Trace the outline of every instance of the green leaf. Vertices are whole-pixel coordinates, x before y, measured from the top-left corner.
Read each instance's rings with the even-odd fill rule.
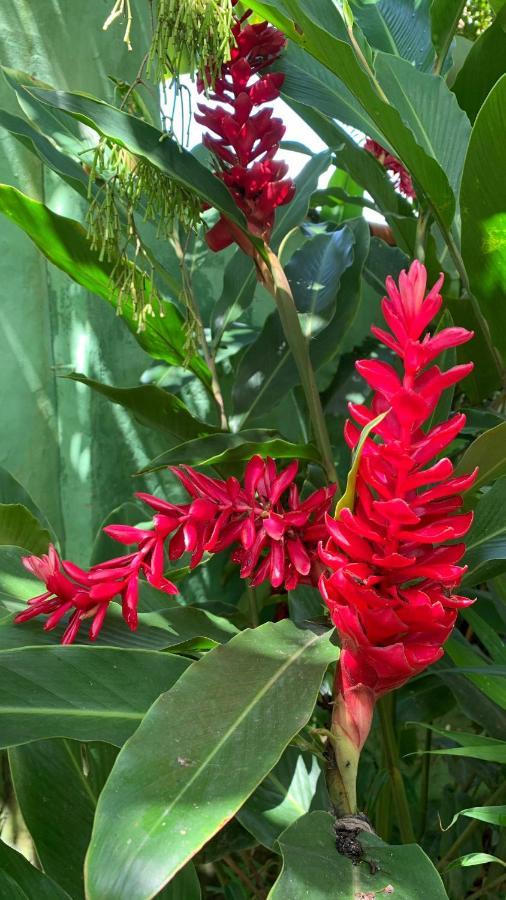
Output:
[[[92,96],[82,93],[72,93],[60,91],[47,91],[31,87],[30,93],[37,99],[51,107],[66,112],[137,156],[143,157],[164,174],[192,193],[198,194],[203,201],[225,213],[230,220],[247,233],[245,217],[222,182],[213,175],[210,169],[200,163],[195,155],[181,147],[179,143],[168,134],[143,121]],[[261,248],[262,242],[251,235],[250,240]]]
[[[113,264],[99,259],[99,254],[91,249],[84,229],[78,222],[56,214],[43,204],[28,197],[16,189],[7,185],[0,185],[0,212],[20,227],[52,263],[88,290],[100,296],[117,308],[117,297],[111,289],[111,276]],[[188,360],[185,347],[186,339],[183,319],[174,305],[169,302],[164,303],[163,316],[157,314],[147,318],[145,331],[138,332],[131,301],[125,297],[122,302],[122,317],[140,344],[153,358],[162,360],[172,365],[186,365],[206,384],[210,384],[210,373],[203,360],[196,355]]]
[[[140,424],[153,429],[162,434],[173,444],[177,444],[218,432],[216,427],[200,421],[191,415],[183,401],[174,395],[154,385],[145,385],[133,388],[119,388],[96,381],[78,373],[71,373],[67,378],[84,384],[113,402],[129,410]]]
[[[179,445],[154,459],[143,472],[157,471],[170,465],[221,465],[227,463],[248,461],[253,454],[268,455],[282,459],[287,458],[291,459],[296,458],[303,460],[319,461],[319,455],[316,447],[311,444],[294,444],[274,436],[272,431],[258,429],[229,433],[222,433],[201,438]]]
[[[491,863],[496,863],[506,867],[506,862],[497,857],[487,853],[479,852],[464,855],[452,861],[448,866],[445,871],[450,871],[456,868],[473,866],[478,865],[483,865]]]
[[[488,652],[493,660],[500,665],[506,665],[506,646],[501,636],[494,627],[486,621],[476,612],[474,608],[466,608],[460,612],[464,617]]]
[[[506,684],[504,679],[496,678],[491,675],[486,674],[487,664],[486,658],[475,650],[457,631],[445,644],[445,651],[458,668],[467,670],[464,677],[476,686],[502,710],[506,710]],[[482,670],[480,674],[473,674],[474,667]],[[475,721],[479,721],[475,716]]]
[[[283,238],[294,228],[302,224],[306,217],[312,195],[317,186],[320,176],[329,168],[331,161],[331,153],[327,149],[312,156],[295,179],[296,192],[293,200],[288,204],[279,208],[276,215],[275,226],[271,242],[272,249],[277,252]]]
[[[503,75],[489,94],[479,112],[472,131],[463,171],[460,201],[462,220],[462,254],[472,290],[488,323],[492,340],[504,360],[506,356],[506,330],[504,326],[503,304],[506,287],[506,185],[504,180],[489,176],[484,178],[484,173],[493,173],[501,170],[506,140],[506,120],[504,113],[506,102],[506,75]]]
[[[97,799],[111,768],[117,751],[106,744],[82,745],[74,741],[62,739],[35,742],[9,751],[9,764],[15,792],[25,823],[34,842],[38,857],[46,874],[53,878],[75,899],[84,897],[83,867],[85,854],[91,834]]]
[[[490,26],[474,42],[468,55],[453,85],[453,90],[462,109],[466,111],[471,121],[475,120],[478,113],[487,96],[499,79],[506,71],[506,8],[502,8]],[[443,4],[446,0],[440,0]]]
[[[37,505],[33,499],[20,482],[6,469],[0,467],[0,504],[19,504],[28,509],[44,528],[49,532],[55,543],[56,541],[53,528],[44,514]]]
[[[464,561],[468,568],[463,581],[466,587],[480,583],[506,570],[506,519],[505,515],[506,495],[506,477],[501,477],[480,499],[475,509],[475,516],[471,529],[466,538],[466,553]]]
[[[304,753],[288,747],[279,762],[254,792],[237,814],[237,818],[242,825],[252,833],[259,843],[274,850],[279,835],[295,821],[311,809],[328,809],[329,801],[325,786],[324,774],[315,756],[309,753]]]
[[[475,491],[506,473],[506,421],[486,431],[476,439],[464,453],[455,469],[455,475],[462,475],[473,471],[475,467],[479,468],[478,476],[472,490]]]
[[[352,0],[352,7],[357,21],[370,44],[377,49],[403,58],[419,69],[426,70],[431,68],[434,56],[431,40],[430,21],[429,14],[430,0],[421,0],[415,4],[412,0],[381,0],[372,4],[366,0]]]
[[[472,807],[461,810],[454,815],[450,823],[445,830],[453,826],[460,816],[464,816],[491,824],[497,825],[502,827],[506,827],[506,805],[500,806],[492,806]]]
[[[101,740],[120,746],[138,726],[148,708],[160,693],[173,685],[188,666],[190,661],[174,655],[144,650],[116,649],[88,646],[57,646],[28,648],[0,651],[0,746],[5,747],[51,737],[67,737],[82,740]]]
[[[386,89],[389,103],[385,102],[379,95],[371,80],[360,64],[351,46],[341,40],[337,40],[315,21],[311,11],[306,11],[306,4],[299,0],[252,0],[251,5],[254,10],[263,14],[268,18],[275,18],[292,40],[303,46],[305,50],[341,79],[383,136],[382,143],[388,145],[396,156],[400,158],[415,179],[418,192],[425,195],[443,228],[448,228],[453,220],[455,208],[454,197],[446,176],[438,162],[427,150],[427,141],[423,141],[424,146],[419,145],[414,132],[416,125],[416,113],[407,128]],[[420,74],[404,62],[410,80]],[[442,105],[449,110],[452,100]],[[452,143],[452,135],[448,130],[448,140]],[[394,57],[390,58],[397,63],[404,63]],[[299,29],[294,29],[294,21]]]
[[[328,234],[318,234],[304,243],[302,247],[292,255],[286,267],[285,271],[290,284],[305,336],[310,339],[325,327],[334,314],[336,297],[339,291],[341,276],[353,262],[354,246],[354,236],[350,228],[341,228]]]
[[[157,896],[158,900],[200,900],[201,896],[201,890],[199,880],[195,866],[191,863],[187,863],[166,886]]]
[[[423,850],[418,845],[390,846],[374,836],[362,833],[358,836],[364,848],[367,859],[371,859],[378,867],[374,875],[366,861],[355,867],[351,861],[336,851],[334,827],[334,819],[329,813],[316,811],[304,816],[282,834],[279,841],[283,856],[283,869],[276,883],[269,894],[269,900],[327,900],[331,897],[356,898],[363,896],[382,897],[386,886],[391,884],[400,900],[448,900],[440,877]]]
[[[25,857],[2,841],[0,841],[0,896],[5,900],[31,900],[35,898],[39,900],[71,900],[68,894],[50,878],[38,869],[31,865]]]
[[[0,504],[0,545],[17,546],[25,549],[36,555],[44,554],[47,550],[50,540],[49,532],[45,529],[28,509],[20,504]]]
[[[153,896],[233,815],[277,762],[283,749],[308,720],[326,667],[339,653],[326,636],[318,637],[285,621],[245,631],[193,664],[180,682],[156,702],[117,760],[99,802],[93,835],[87,859],[87,895],[90,900],[123,898],[126,893],[134,900]],[[110,864],[111,852],[116,862],[113,869]],[[113,831],[109,822],[117,823]]]
[[[457,732],[440,728],[424,723],[416,723],[448,740],[454,741],[459,747],[448,747],[427,751],[418,751],[421,753],[426,752],[437,755],[447,755],[466,756],[498,763],[506,761],[506,742],[482,735],[471,733]]]
[[[353,511],[356,491],[356,482],[362,453],[364,445],[371,431],[379,425],[388,413],[388,410],[375,418],[362,429],[359,440],[353,455],[353,461],[347,477],[346,487],[342,496],[338,501],[334,513],[334,518],[339,519],[340,514],[343,509],[347,508]]]
[[[438,69],[441,71],[459,21],[463,8],[465,4],[465,0],[432,0],[430,7],[430,14],[432,30],[432,38],[438,61]]]

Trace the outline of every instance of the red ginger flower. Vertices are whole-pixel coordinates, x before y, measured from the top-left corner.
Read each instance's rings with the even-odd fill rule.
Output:
[[[455,478],[451,461],[446,457],[431,463],[462,429],[466,417],[461,413],[434,427],[422,428],[434,411],[443,391],[470,373],[473,364],[458,365],[443,373],[432,361],[439,353],[468,341],[473,333],[457,327],[447,328],[433,335],[424,331],[440,310],[443,275],[425,297],[427,270],[415,261],[407,272],[401,272],[398,287],[391,277],[386,280],[387,295],[382,302],[383,315],[392,333],[373,327],[374,335],[401,358],[403,369],[401,377],[390,364],[375,360],[360,360],[355,366],[374,392],[370,408],[350,403],[350,412],[360,427],[387,410],[387,416],[373,429],[382,442],[366,439],[359,468],[355,510],[343,509],[337,521],[327,516],[330,539],[320,550],[322,560],[333,574],[323,574],[319,587],[343,642],[338,671],[334,720],[359,751],[369,731],[375,699],[408,680],[442,656],[442,645],[453,629],[458,609],[473,601],[453,593],[466,569],[458,565],[466,549],[460,541],[471,525],[472,513],[460,513],[463,492],[471,486],[477,473]],[[349,447],[356,447],[361,430],[349,421],[344,432]]]
[[[411,177],[409,173],[397,157],[391,154],[377,142],[372,139],[367,139],[364,144],[364,148],[378,159],[383,166],[395,176],[395,181],[398,188],[406,197],[415,199],[416,195]]]
[[[249,12],[241,20],[237,19],[233,28],[236,45],[232,50],[230,61],[224,64],[210,96],[219,105],[197,104],[200,111],[194,118],[213,133],[204,135],[204,144],[216,156],[220,166],[218,176],[227,186],[239,207],[245,214],[250,231],[268,241],[273,227],[276,208],[292,200],[295,188],[291,179],[285,177],[288,171],[287,164],[273,160],[285,131],[282,121],[272,115],[272,109],[263,105],[278,98],[284,78],[282,73],[258,74],[267,66],[276,60],[287,42],[283,33],[268,23],[246,24]],[[206,241],[214,252],[223,249],[235,241],[248,253],[249,247],[241,231],[222,215],[218,221],[206,234]],[[204,90],[205,84],[199,81],[199,91]]]
[[[190,568],[197,566],[205,552],[213,553],[234,547],[233,560],[241,565],[241,577],[250,579],[253,587],[268,579],[274,588],[284,587],[292,591],[299,582],[315,582],[320,566],[317,545],[326,537],[325,515],[332,501],[334,487],[320,489],[304,500],[300,499],[295,481],[299,463],[293,462],[278,474],[275,461],[254,456],[247,465],[243,485],[234,477],[225,481],[204,475],[189,467],[173,469],[192,498],[189,504],[173,504],[151,495],[142,493],[136,495],[155,510],[152,530],[122,525],[110,525],[103,530],[114,540],[127,545],[137,545],[136,551],[93,566],[86,572],[69,561],[61,561],[52,545],[47,556],[23,558],[25,567],[47,585],[47,592],[30,600],[27,609],[16,616],[16,622],[23,622],[39,615],[48,615],[45,630],[53,629],[67,613],[72,613],[62,643],[73,643],[84,620],[92,618],[89,639],[96,639],[103,624],[109,604],[117,596],[121,597],[123,617],[132,630],[136,630],[139,578],[142,573],[151,585],[170,594],[178,593],[176,586],[164,576],[166,547],[170,561],[178,560],[186,552],[191,553]]]

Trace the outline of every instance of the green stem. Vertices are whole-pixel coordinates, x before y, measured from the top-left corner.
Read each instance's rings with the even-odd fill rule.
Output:
[[[433,68],[434,75],[440,75],[455,33],[461,14],[467,0],[460,0],[458,7],[454,10],[454,14],[452,26],[447,31],[444,42],[437,56]]]
[[[255,590],[247,583],[247,592],[249,604],[250,616],[250,623],[253,628],[257,627],[260,623],[257,601]]]
[[[422,769],[420,795],[421,795],[420,806],[419,841],[422,837],[425,830],[427,817],[429,789],[431,756],[430,752],[432,741],[432,731],[426,728],[424,754],[422,762]]]
[[[428,226],[431,214],[428,211],[420,209],[417,222],[415,241],[415,257],[424,264],[426,252],[425,246]]]
[[[392,693],[382,698],[378,703],[378,707],[384,751],[390,777],[392,793],[396,810],[399,829],[402,841],[406,843],[415,843],[416,839],[412,822],[410,809],[400,768],[400,761],[393,723],[394,706]]]
[[[506,873],[503,873],[494,880],[487,885],[482,886],[476,891],[469,895],[468,894],[467,900],[476,900],[480,897],[486,894],[490,893],[503,884],[506,879]]]
[[[441,872],[445,870],[447,866],[455,856],[457,852],[479,826],[483,824],[480,820],[474,818],[456,839],[444,856],[437,865],[437,869]],[[500,800],[506,790],[506,783],[503,783],[483,805],[488,806],[492,806]]]
[[[286,340],[295,360],[304,392],[315,438],[326,474],[329,481],[337,483],[337,476],[330,442],[315,376],[310,357],[308,343],[303,333],[292,293],[283,269],[276,255],[269,249],[269,270],[260,265],[263,283],[275,300]]]

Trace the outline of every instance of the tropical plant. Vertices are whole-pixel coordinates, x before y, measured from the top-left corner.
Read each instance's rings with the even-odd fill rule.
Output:
[[[149,464],[117,461],[122,474],[112,510],[81,558],[68,560],[69,540],[10,471],[2,470],[0,516],[0,659],[3,675],[0,703],[3,799],[0,884],[5,897],[89,898],[334,898],[349,900],[503,897],[506,797],[499,764],[505,763],[506,483],[506,189],[500,175],[506,132],[506,6],[499,0],[464,38],[464,0],[250,0],[163,0],[147,5],[117,0],[104,27],[141,56],[134,80],[112,71],[116,102],[86,93],[63,91],[16,67],[2,70],[19,112],[0,111],[0,126],[75,195],[81,219],[62,216],[57,200],[31,195],[23,182],[0,185],[0,212],[27,235],[46,260],[119,313],[105,336],[111,347],[127,329],[145,362],[143,375],[115,385],[95,372],[66,371],[66,385],[111,401],[91,430],[108,431],[117,410],[160,449]],[[321,151],[284,139],[285,123],[275,106],[280,96],[326,147]],[[177,122],[188,92],[198,95],[194,115],[205,135],[191,151]],[[291,149],[307,159],[296,178],[282,158]],[[135,31],[136,17],[152,13],[152,37]],[[162,83],[160,119],[152,99]]]

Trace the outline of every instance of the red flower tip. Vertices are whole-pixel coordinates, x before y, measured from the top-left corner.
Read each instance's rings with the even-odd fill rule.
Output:
[[[431,417],[444,390],[469,374],[473,364],[457,366],[443,373],[433,361],[437,355],[470,339],[473,335],[462,328],[449,328],[434,334],[425,330],[440,309],[442,276],[427,294],[425,266],[414,261],[408,272],[402,272],[397,284],[389,277],[382,310],[390,330],[372,329],[379,339],[399,356],[403,367],[400,374],[388,363],[375,360],[360,360],[356,368],[374,392],[370,406],[350,405],[351,413],[360,428],[349,422],[346,434],[352,448],[358,443],[361,427],[382,411],[390,410],[376,430],[376,441],[370,435],[365,442],[358,473],[355,508],[343,510],[337,522],[328,516],[329,541],[319,552],[328,572],[321,577],[320,590],[343,641],[337,688],[345,702],[337,705],[336,722],[358,745],[364,742],[364,723],[370,716],[370,700],[400,685],[440,657],[443,644],[454,626],[457,608],[471,601],[453,594],[466,569],[458,565],[466,546],[457,543],[469,530],[473,514],[461,512],[461,492],[471,487],[477,473],[455,477],[450,459],[433,460],[455,439],[466,421],[461,413],[429,429],[422,427]]]
[[[411,177],[408,172],[399,159],[391,154],[377,142],[372,139],[367,139],[364,145],[364,149],[374,155],[383,166],[394,175],[394,179],[398,188],[406,197],[416,199],[416,193],[414,189]]]
[[[230,61],[224,64],[210,98],[216,104],[199,103],[195,119],[209,129],[203,138],[204,145],[216,156],[219,166],[217,176],[224,182],[247,219],[249,231],[268,242],[273,227],[276,208],[291,201],[295,190],[293,182],[287,177],[287,166],[273,159],[286,129],[281,120],[272,116],[272,109],[263,105],[278,98],[285,76],[280,72],[261,74],[264,69],[278,58],[286,43],[285,35],[273,26],[265,22],[252,25],[247,23],[250,12],[236,20],[233,29],[236,46],[232,49]],[[236,241],[247,254],[253,254],[251,244],[238,228],[221,214],[218,221],[205,235],[210,250],[220,251]],[[204,91],[205,85],[201,82],[198,89]]]

